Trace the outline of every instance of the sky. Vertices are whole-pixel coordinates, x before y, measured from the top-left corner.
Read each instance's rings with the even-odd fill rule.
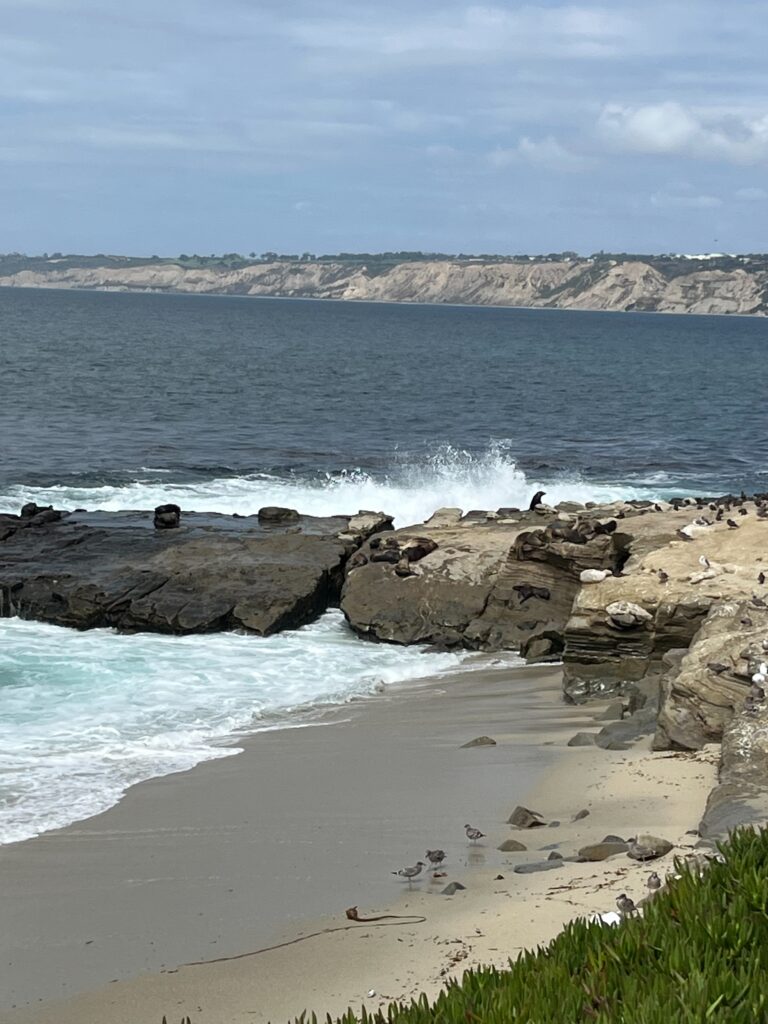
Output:
[[[456,253],[637,252],[746,252],[768,250],[768,8],[766,0],[616,0],[604,5],[539,2],[466,3],[447,0],[0,0],[0,251],[151,254],[416,250]]]

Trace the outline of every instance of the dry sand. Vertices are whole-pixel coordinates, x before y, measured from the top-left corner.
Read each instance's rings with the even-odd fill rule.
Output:
[[[73,828],[0,850],[4,940],[11,944],[0,965],[0,1023],[17,1024],[158,1024],[165,1014],[171,1024],[187,1015],[203,1024],[286,1022],[306,1008],[322,1014],[437,991],[447,977],[480,962],[503,965],[520,950],[550,940],[570,917],[612,908],[618,891],[641,898],[648,869],[622,856],[600,864],[567,864],[541,874],[517,875],[515,864],[547,858],[551,843],[566,856],[609,833],[625,836],[648,831],[667,837],[684,853],[715,778],[714,751],[693,755],[651,754],[646,744],[625,753],[564,746],[570,734],[593,725],[594,708],[569,708],[561,702],[559,670],[485,667],[337,710],[322,727],[262,734],[248,741],[244,754],[137,787],[114,810]],[[415,882],[412,891],[388,872],[421,857],[428,846],[442,846],[448,854],[444,878]],[[517,803],[533,807],[561,825],[518,832],[504,822]],[[425,922],[350,926],[343,909],[357,903],[362,915],[386,913],[424,916]],[[465,820],[483,828],[489,838],[471,847],[462,834]],[[460,750],[460,744],[484,733],[497,739],[497,746]],[[502,854],[496,847],[511,836],[527,844],[526,853]],[[243,953],[317,932],[323,933],[269,952],[242,957]],[[453,879],[468,887],[451,898],[439,893]],[[239,959],[179,968],[180,963],[240,955]],[[575,824],[570,820],[582,807],[591,813]]]

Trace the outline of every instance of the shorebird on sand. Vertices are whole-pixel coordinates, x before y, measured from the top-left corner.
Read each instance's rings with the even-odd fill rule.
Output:
[[[477,842],[480,838],[484,838],[486,835],[479,830],[473,827],[469,824],[464,825],[466,835],[470,842]]]
[[[429,862],[435,870],[442,864],[446,857],[445,851],[440,849],[433,850],[427,850],[425,855],[426,855]]]
[[[617,907],[623,916],[631,916],[636,913],[637,909],[634,901],[625,894],[620,894],[616,900]]]
[[[647,887],[650,894],[654,894],[662,887],[662,882],[660,877],[657,872],[653,871],[649,876],[647,882]]]
[[[407,879],[410,888],[413,879],[417,877],[421,872],[424,866],[426,866],[424,862],[418,861],[415,866],[406,867],[391,873],[393,874]]]

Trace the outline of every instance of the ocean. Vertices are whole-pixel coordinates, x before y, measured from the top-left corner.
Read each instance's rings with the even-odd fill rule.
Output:
[[[768,325],[764,319],[345,303],[292,300],[0,289],[0,511],[16,511],[28,499],[62,508],[145,509],[172,500],[186,509],[250,513],[267,504],[287,505],[316,516],[378,509],[394,515],[398,526],[421,521],[442,505],[488,509],[525,503],[540,488],[549,502],[768,490],[768,439],[763,416]],[[14,619],[0,620],[0,842],[13,842],[85,818],[114,804],[131,784],[236,751],[225,744],[243,733],[284,724],[309,724],[305,710],[457,667],[463,656],[368,644],[351,636],[338,611],[303,629],[267,639],[233,635],[191,637],[123,636],[104,630],[81,633]]]

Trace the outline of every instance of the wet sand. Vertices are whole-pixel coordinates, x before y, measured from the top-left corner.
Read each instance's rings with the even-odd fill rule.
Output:
[[[308,1008],[321,1013],[437,990],[446,977],[480,961],[503,964],[520,949],[551,939],[567,919],[590,910],[612,908],[616,885],[639,898],[646,870],[624,858],[600,864],[569,864],[543,874],[515,875],[514,864],[545,858],[552,842],[567,854],[609,832],[661,831],[676,843],[689,844],[714,774],[712,758],[565,748],[568,736],[593,724],[593,711],[562,704],[559,669],[485,667],[426,682],[328,713],[322,726],[260,734],[248,740],[243,754],[135,787],[118,807],[88,822],[0,851],[4,945],[0,974],[0,1021],[9,1024],[143,1024],[189,1016],[202,1024],[284,1021]],[[180,965],[231,957],[328,928],[346,928],[345,908],[355,904],[364,913],[423,914],[426,923],[371,925],[326,933],[268,953],[176,970]],[[429,845],[447,850],[446,878],[406,886],[389,871],[417,860]],[[559,827],[515,833],[504,821],[517,803],[525,803],[562,822]],[[508,855],[497,852],[498,843],[512,835],[526,843],[530,852]],[[467,843],[462,827],[468,820],[489,834],[475,849]],[[498,740],[496,746],[461,749],[461,744],[484,733]],[[453,898],[439,895],[451,879],[468,887]],[[574,825],[569,819],[584,806],[591,815]]]
[[[571,716],[559,701],[558,673],[545,669],[502,668],[464,672],[405,688],[326,713],[323,725],[261,733],[246,740],[244,753],[134,787],[118,806],[97,817],[23,843],[0,848],[0,900],[3,907],[0,1009],[56,998],[183,962],[236,952],[292,934],[304,920],[334,913],[354,902],[385,903],[398,889],[388,871],[419,857],[429,845],[443,845],[453,853],[463,848],[464,821],[493,822],[553,764],[554,750],[541,746],[541,731]],[[459,751],[457,746],[484,732],[509,741],[494,748]]]

